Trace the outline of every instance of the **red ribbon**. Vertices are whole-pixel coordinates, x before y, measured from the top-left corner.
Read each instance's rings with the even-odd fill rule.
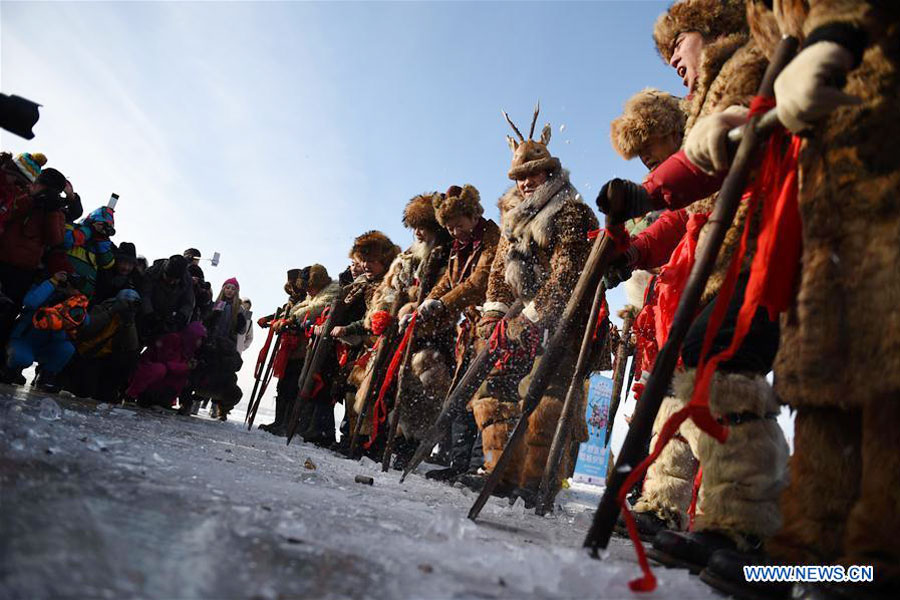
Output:
[[[702,482],[702,465],[700,465],[695,476],[692,488],[692,499],[688,510],[689,522],[688,530],[692,531],[694,526],[700,487]]]
[[[273,365],[273,376],[280,379],[284,376],[286,368],[291,356],[299,346],[301,342],[300,336],[296,333],[287,331],[282,333],[280,346]]]
[[[779,129],[770,139],[749,198],[748,214],[753,215],[758,204],[762,202],[761,225],[744,300],[739,312],[734,336],[729,347],[711,358],[706,358],[723,321],[736,285],[746,251],[752,218],[748,217],[738,250],[733,257],[725,280],[716,300],[706,333],[691,400],[686,406],[669,418],[660,431],[653,452],[632,471],[621,486],[618,500],[644,576],[628,583],[632,591],[653,591],[656,587],[656,580],[649,567],[634,519],[625,502],[627,493],[646,471],[687,418],[692,419],[699,429],[723,443],[728,435],[728,430],[711,416],[708,404],[709,385],[718,364],[729,359],[739,348],[759,307],[767,307],[771,316],[786,309],[792,300],[799,271],[801,250],[801,231],[797,197],[797,170],[800,142],[799,138],[790,138],[786,153],[782,154],[787,133]],[[753,106],[757,113],[774,105],[774,101],[754,101]]]
[[[364,448],[368,450],[378,437],[380,425],[387,417],[387,409],[384,399],[392,384],[401,364],[405,350],[411,339],[414,331],[417,318],[417,312],[413,312],[402,339],[388,367],[376,401],[373,407],[372,418],[372,429],[369,438],[364,444]]]
[[[381,336],[394,319],[388,311],[378,311],[373,313],[370,319],[371,325],[370,329],[373,334]]]
[[[258,355],[258,359],[254,371],[254,378],[258,380],[262,377],[264,367],[265,359],[268,353],[274,335],[274,331],[270,326],[266,340]]]

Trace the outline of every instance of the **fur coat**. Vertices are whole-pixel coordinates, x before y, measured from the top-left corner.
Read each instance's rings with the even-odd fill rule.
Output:
[[[455,323],[457,315],[470,306],[480,305],[484,300],[491,268],[500,238],[499,227],[491,220],[482,220],[481,235],[473,241],[473,250],[463,259],[458,250],[458,245],[454,244],[450,255],[447,269],[429,294],[429,298],[440,299]]]
[[[895,149],[900,133],[900,3],[853,0],[813,0],[802,30],[806,34],[825,24],[845,22],[867,31],[869,40],[860,65],[848,73],[844,91],[862,99],[861,105],[840,107],[816,128],[801,150],[799,204],[802,222],[802,271],[795,305],[783,320],[781,350],[776,360],[776,388],[783,401],[795,406],[861,407],[866,398],[900,400],[900,189],[900,154]]]
[[[703,48],[697,86],[688,103],[688,116],[684,137],[701,117],[720,112],[733,105],[749,106],[750,102],[757,92],[768,63],[766,57],[752,38],[747,33],[735,33],[718,39]],[[713,272],[708,282],[702,298],[704,304],[713,299],[723,284],[731,259],[739,244],[748,215],[746,205],[742,204],[739,208],[732,225],[728,231]],[[717,194],[689,205],[688,213],[707,213],[713,210]],[[754,253],[755,245],[750,242],[742,268],[748,271]],[[700,233],[700,244],[707,238],[709,224]],[[755,241],[755,234],[750,238]]]
[[[520,297],[526,301],[525,315],[541,327],[551,330],[555,327],[577,282],[591,249],[588,232],[598,228],[598,222],[593,212],[583,201],[568,179],[568,173],[564,171],[543,184],[527,202],[518,192],[511,191],[501,199],[502,225],[503,232],[491,270],[484,310],[504,312]]]

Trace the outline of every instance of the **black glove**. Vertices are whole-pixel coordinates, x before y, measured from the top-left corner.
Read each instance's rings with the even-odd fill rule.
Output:
[[[635,267],[634,263],[637,252],[634,246],[629,246],[628,250],[617,257],[610,263],[606,274],[602,279],[608,291],[609,290],[630,279]]]
[[[615,178],[605,183],[602,187],[596,199],[598,209],[606,215],[606,227],[621,224],[632,218],[639,217],[653,210],[654,207],[646,190],[640,184],[627,180]]]

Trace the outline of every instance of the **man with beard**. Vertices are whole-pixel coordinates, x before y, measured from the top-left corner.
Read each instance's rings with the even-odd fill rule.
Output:
[[[539,141],[525,139],[510,121],[519,139],[508,138],[513,157],[508,177],[516,182],[516,192],[509,196],[501,218],[501,236],[489,279],[483,316],[478,327],[481,339],[489,338],[496,324],[518,298],[525,302],[524,312],[507,323],[502,342],[508,348],[472,401],[473,414],[482,436],[485,472],[493,469],[521,412],[519,384],[532,368],[541,342],[553,333],[583,269],[591,248],[588,233],[598,227],[596,218],[572,185],[558,158],[552,157],[547,148],[551,133],[550,124],[545,125]],[[573,372],[580,339],[573,335],[570,351],[529,420],[525,441],[505,471],[501,491],[524,497],[527,506],[532,504],[541,480],[565,394]],[[587,440],[587,428],[583,420],[571,433],[572,444]],[[536,109],[529,138],[533,133],[538,114]],[[575,414],[585,414],[582,407]],[[559,472],[567,472],[565,465]]]

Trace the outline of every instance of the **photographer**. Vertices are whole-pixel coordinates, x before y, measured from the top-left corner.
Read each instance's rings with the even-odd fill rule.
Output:
[[[194,310],[195,302],[192,279],[187,269],[187,261],[182,255],[174,255],[169,258],[157,261],[146,272],[140,293],[142,304],[138,326],[139,332],[145,345],[154,338],[163,334],[182,331],[190,321]]]
[[[5,173],[0,179],[0,196],[3,200],[3,207],[7,210],[0,239],[0,282],[3,292],[13,303],[14,309],[0,317],[0,348],[5,348],[10,335],[16,314],[28,290],[36,278],[42,257],[48,249],[63,243],[65,228],[65,217],[62,209],[66,201],[62,194],[69,198],[73,194],[71,186],[63,174],[54,169],[43,169],[25,193]]]
[[[8,351],[7,369],[2,378],[5,383],[15,383],[21,376],[21,371],[36,362],[40,368],[40,376],[35,384],[39,390],[51,393],[59,392],[58,375],[70,360],[75,350],[71,340],[76,330],[89,320],[86,312],[88,300],[78,287],[80,277],[61,271],[31,289],[24,298],[24,310],[16,322],[9,342]]]

